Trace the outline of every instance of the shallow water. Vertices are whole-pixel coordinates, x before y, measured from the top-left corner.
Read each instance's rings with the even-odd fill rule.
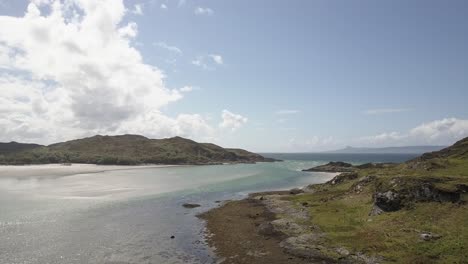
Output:
[[[1,175],[0,182],[0,263],[215,263],[215,257],[209,247],[203,242],[203,223],[194,215],[219,205],[214,201],[243,198],[248,192],[276,189],[283,189],[324,182],[333,176],[329,174],[304,172],[299,170],[321,164],[335,158],[328,157],[306,160],[299,159],[276,163],[244,164],[216,166],[196,166],[123,170],[58,177],[38,177],[18,178]],[[202,204],[200,208],[186,209],[181,206],[185,202]],[[409,157],[401,156],[399,160],[382,156],[378,161],[401,161]],[[358,164],[371,160],[349,160]]]

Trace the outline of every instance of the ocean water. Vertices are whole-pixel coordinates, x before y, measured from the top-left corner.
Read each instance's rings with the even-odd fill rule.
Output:
[[[215,201],[242,198],[250,192],[298,187],[328,181],[334,175],[325,173],[304,172],[300,170],[328,162],[340,160],[357,164],[368,162],[400,162],[414,157],[414,155],[391,155],[289,154],[264,154],[267,156],[286,160],[284,162],[209,166],[188,166],[161,168],[133,169],[74,175],[63,177],[39,177],[17,178],[0,174],[0,263],[216,263],[216,257],[203,239],[204,223],[195,215],[220,205]],[[199,203],[201,207],[193,209],[182,208],[182,203]]]

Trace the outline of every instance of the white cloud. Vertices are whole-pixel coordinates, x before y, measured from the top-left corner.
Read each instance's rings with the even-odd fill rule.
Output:
[[[299,110],[295,110],[284,109],[276,111],[276,114],[280,115],[284,115],[295,114],[302,112]]]
[[[197,7],[196,7],[194,11],[195,14],[198,15],[213,15],[214,13],[214,12],[211,8]]]
[[[166,4],[162,3],[160,6],[161,9],[167,9],[168,8]]]
[[[417,138],[421,138],[427,142],[431,143],[432,142],[445,144],[449,144],[464,137],[468,137],[468,120],[459,119],[455,118],[444,118],[446,119],[432,121],[432,122],[422,124],[412,129],[409,134],[413,137]]]
[[[203,56],[198,56],[193,60],[191,62],[192,64],[206,70],[214,70],[216,66],[222,65],[224,64],[224,60],[222,56],[218,54],[212,54]]]
[[[380,108],[378,109],[371,109],[364,111],[365,114],[370,115],[376,115],[394,113],[398,113],[410,111],[412,109],[406,108]]]
[[[209,57],[211,57],[214,62],[219,65],[222,65],[223,63],[223,59],[221,55],[215,54],[210,54]]]
[[[372,146],[376,145],[381,146],[414,145],[425,145],[429,144],[434,145],[450,145],[463,138],[468,136],[468,120],[453,118],[444,118],[446,119],[437,120],[422,124],[415,127],[406,132],[388,132],[379,134],[374,136],[364,137],[358,139],[358,143]]]
[[[179,135],[193,137],[209,136],[216,132],[201,115],[193,114],[181,114],[173,118],[165,115],[159,110],[171,103],[180,100],[190,88],[170,89],[165,86],[163,73],[153,65],[145,64],[140,53],[132,44],[138,32],[137,24],[133,22],[123,23],[123,19],[127,11],[122,0],[68,0],[64,2],[38,0],[30,3],[23,17],[0,16],[0,88],[0,141],[35,141],[39,143],[49,143],[98,133],[103,134],[135,133],[155,137]],[[52,10],[46,14],[41,13],[42,7]]]
[[[181,88],[178,90],[181,92],[187,93],[185,92],[191,92],[195,90],[199,90],[199,87],[187,86],[185,86]]]
[[[175,46],[168,45],[167,43],[163,42],[158,42],[153,44],[156,46],[165,49],[169,51],[177,54],[180,55],[183,53],[182,50]]]
[[[229,129],[233,131],[237,130],[239,128],[245,124],[248,120],[247,118],[242,116],[238,114],[235,114],[227,110],[223,110],[222,113],[222,122],[218,126],[225,129]]]
[[[143,15],[142,4],[136,4],[135,3],[134,8],[131,12],[134,14],[139,15]]]

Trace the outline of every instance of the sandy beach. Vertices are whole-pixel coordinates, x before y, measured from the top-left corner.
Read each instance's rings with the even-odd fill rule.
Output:
[[[44,165],[20,165],[22,166],[6,165],[0,166],[0,177],[19,178],[37,177],[46,178],[51,178],[67,176],[79,174],[84,174],[108,171],[138,169],[159,168],[177,166],[182,166],[180,165],[144,165],[134,166],[112,165],[81,164],[61,165],[63,164],[46,164]]]

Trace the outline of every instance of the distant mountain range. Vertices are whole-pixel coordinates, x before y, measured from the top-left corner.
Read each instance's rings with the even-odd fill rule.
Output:
[[[36,144],[26,144],[14,142],[6,143],[0,143],[0,164],[37,164],[60,163],[79,163],[128,165],[147,164],[206,164],[239,163],[270,162],[275,160],[241,149],[228,149],[209,143],[200,143],[180,137],[176,137],[164,139],[151,139],[138,135],[100,136],[101,135],[44,146]]]
[[[429,152],[438,151],[447,147],[445,146],[409,146],[395,147],[373,148],[368,148],[352,147],[348,146],[347,148],[332,151],[328,151],[325,153],[339,153],[362,154],[420,154]]]

